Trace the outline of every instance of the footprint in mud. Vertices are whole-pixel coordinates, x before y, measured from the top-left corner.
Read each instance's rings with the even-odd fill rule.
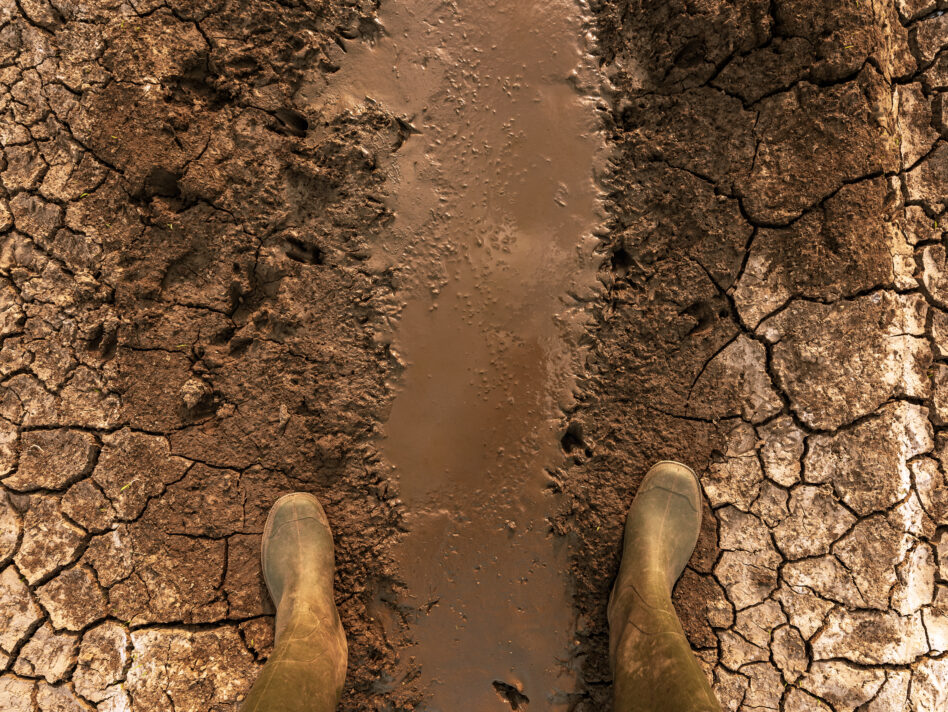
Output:
[[[317,246],[309,244],[299,239],[292,237],[285,237],[285,254],[292,260],[306,264],[317,265],[323,264],[323,253]]]

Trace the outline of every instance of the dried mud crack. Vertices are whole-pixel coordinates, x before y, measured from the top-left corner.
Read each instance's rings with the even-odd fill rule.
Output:
[[[418,362],[405,339],[419,285],[450,296],[450,257],[400,243],[406,208],[397,185],[433,130],[384,97],[341,104],[337,88],[358,54],[392,39],[394,27],[374,2],[326,0],[299,4],[135,0],[129,3],[17,0],[0,8],[0,700],[10,711],[236,710],[271,648],[273,612],[259,573],[258,542],[268,506],[287,490],[311,490],[326,506],[337,540],[337,598],[351,649],[343,710],[411,710],[430,692],[423,660],[410,658],[421,603],[444,611],[446,600],[411,600],[411,574],[398,554],[417,513],[391,442],[393,414]],[[574,672],[569,709],[610,709],[605,601],[616,567],[623,515],[642,475],[654,459],[677,458],[697,469],[707,494],[706,529],[674,597],[688,634],[727,711],[935,712],[948,706],[948,270],[943,240],[948,217],[948,9],[941,0],[758,0],[643,3],[619,0],[576,7],[575,45],[597,54],[593,72],[574,77],[571,96],[602,94],[595,113],[611,152],[597,256],[551,287],[590,318],[563,350],[579,380],[534,449],[549,455],[551,509],[534,520],[571,549],[572,612],[578,624],[566,664]],[[546,709],[544,695],[490,669],[481,687],[498,709]],[[598,289],[576,289],[568,282],[600,261]]]

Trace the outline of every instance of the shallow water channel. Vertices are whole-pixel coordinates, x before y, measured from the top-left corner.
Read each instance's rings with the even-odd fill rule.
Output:
[[[563,710],[575,685],[572,657],[574,624],[567,541],[551,534],[547,519],[558,505],[547,470],[560,464],[561,406],[569,401],[580,354],[574,338],[580,327],[583,300],[594,294],[596,258],[591,232],[600,218],[593,169],[602,148],[592,96],[582,90],[591,74],[580,7],[568,1],[496,2],[383,1],[379,19],[384,30],[374,43],[352,43],[330,86],[331,97],[353,108],[370,100],[405,118],[417,130],[399,150],[388,181],[395,216],[392,241],[372,259],[392,264],[400,277],[400,296],[405,300],[393,344],[405,367],[380,449],[395,469],[408,529],[397,551],[400,574],[407,587],[403,602],[412,612],[412,647],[402,652],[403,664],[417,664],[429,709],[449,711],[526,709]]]

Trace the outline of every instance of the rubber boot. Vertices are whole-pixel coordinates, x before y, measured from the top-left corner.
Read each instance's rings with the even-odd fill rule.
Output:
[[[281,497],[273,506],[267,519],[262,538],[262,569],[269,593],[276,607],[275,641],[273,651],[241,707],[241,712],[330,712],[336,708],[342,692],[347,664],[347,645],[343,628],[333,600],[334,554],[332,537],[326,516],[317,499],[310,494],[298,492]]]
[[[671,601],[672,588],[685,567],[696,545],[701,523],[701,491],[697,477],[691,469],[678,462],[662,461],[651,468],[641,483],[627,516],[620,570],[609,599],[610,653],[614,683],[614,712],[720,712],[720,707],[691,649]]]

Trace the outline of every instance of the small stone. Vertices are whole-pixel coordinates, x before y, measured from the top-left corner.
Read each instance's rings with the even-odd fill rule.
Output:
[[[7,566],[0,574],[0,611],[3,611],[4,623],[0,628],[0,652],[4,657],[18,645],[38,621],[43,618],[42,612],[33,599],[26,585],[13,566]]]
[[[772,549],[757,552],[737,551],[723,551],[713,572],[727,593],[728,597],[739,610],[764,601],[776,587],[777,579],[777,567],[781,560],[779,555]]]
[[[61,573],[54,579],[37,589],[36,594],[40,602],[49,614],[50,620],[55,628],[76,631],[82,630],[90,624],[104,617],[107,614],[105,596],[88,569],[83,566],[74,566]]]
[[[49,430],[27,431],[22,434],[20,463],[17,472],[4,480],[4,485],[19,491],[29,491],[39,489],[61,490],[90,472],[98,450],[95,437],[87,432],[60,428]]]
[[[801,687],[830,704],[836,712],[852,712],[875,696],[882,686],[886,679],[884,670],[863,668],[844,661],[816,661],[800,682]]]
[[[0,708],[5,712],[34,712],[32,702],[33,693],[35,685],[34,681],[21,678],[8,674],[2,674],[0,678]]]
[[[882,406],[876,415],[834,435],[813,435],[808,440],[809,448],[805,461],[806,480],[813,483],[832,483],[844,502],[862,516],[887,509],[907,495],[911,486],[911,474],[906,461],[934,448],[932,427],[928,419],[928,410],[914,404],[900,401]]]
[[[31,499],[31,505],[23,520],[23,538],[14,559],[19,569],[31,585],[37,582],[58,568],[71,562],[84,541],[85,533],[63,517],[59,509],[58,498],[35,495]]]
[[[182,386],[179,392],[186,407],[190,410],[195,408],[212,394],[212,390],[206,382],[198,378],[189,378]]]
[[[789,559],[796,559],[824,554],[828,552],[831,544],[849,529],[856,520],[848,511],[837,503],[828,487],[804,485],[796,488],[792,491],[790,499],[790,515],[774,529],[773,534],[778,548]]]
[[[804,432],[797,427],[790,416],[780,416],[769,423],[758,427],[758,434],[763,443],[760,453],[765,475],[774,482],[788,488],[800,480],[802,458],[804,450]]]
[[[129,636],[124,626],[114,621],[106,621],[86,632],[83,636],[78,655],[78,662],[72,677],[76,691],[84,698],[96,703],[106,700],[114,695],[113,685],[121,681],[128,657]]]
[[[906,665],[914,662],[929,650],[920,614],[905,618],[891,611],[875,611],[867,610],[847,611],[837,608],[829,614],[824,628],[816,634],[811,642],[814,660],[843,659],[866,665]]]
[[[72,664],[78,641],[78,636],[68,633],[55,633],[48,622],[37,630],[20,652],[13,669],[17,674],[25,676],[42,676],[47,682],[52,683],[62,680]]]
[[[924,606],[931,603],[934,595],[935,577],[936,572],[934,557],[931,549],[926,543],[918,543],[897,569],[899,582],[896,586],[892,598],[892,608],[903,615],[909,615],[915,613]]]
[[[948,657],[939,659],[927,659],[921,662],[915,669],[912,676],[910,700],[912,705],[912,712],[924,712],[948,709]]]

